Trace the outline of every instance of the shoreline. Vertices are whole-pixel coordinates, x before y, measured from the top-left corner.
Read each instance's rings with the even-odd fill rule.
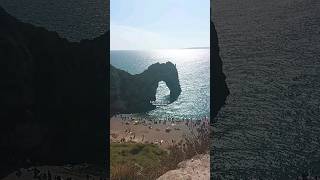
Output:
[[[193,135],[197,132],[197,128],[204,126],[209,126],[209,122],[210,122],[208,118],[203,118],[199,120],[181,119],[168,118],[161,120],[153,120],[148,118],[144,118],[129,114],[120,114],[111,117],[110,122],[110,143],[126,143],[131,142],[131,143],[154,144],[158,145],[162,148],[167,149],[171,145],[183,143],[185,139]]]

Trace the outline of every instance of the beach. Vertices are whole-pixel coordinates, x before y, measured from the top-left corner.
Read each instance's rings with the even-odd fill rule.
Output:
[[[159,120],[155,120],[149,119],[127,114],[123,114],[114,116],[110,120],[110,139],[111,143],[117,143],[128,142],[139,143],[156,144],[163,148],[167,148],[171,145],[178,143],[183,143],[185,140],[185,138],[190,138],[196,135],[197,129],[202,126],[208,126],[209,118],[203,118],[199,120],[182,119],[178,119],[170,118]]]
[[[184,179],[188,176],[196,177],[199,173],[203,171],[207,172],[205,176],[209,175],[209,160],[200,162],[202,168],[196,169],[188,174],[183,173],[188,169],[192,169],[196,162],[193,162],[197,155],[204,154],[208,155],[209,142],[209,128],[210,123],[209,118],[191,119],[186,118],[181,119],[170,117],[153,119],[149,116],[145,117],[129,114],[122,114],[111,117],[110,121],[110,143],[111,167],[112,177],[117,178],[121,177],[126,178],[131,177],[133,173],[136,178],[141,179],[142,175],[148,179],[155,179],[163,175],[162,179],[169,176],[176,179]],[[180,166],[179,164],[188,160],[191,162]],[[133,168],[137,170],[125,170]],[[173,172],[179,172],[178,174]]]

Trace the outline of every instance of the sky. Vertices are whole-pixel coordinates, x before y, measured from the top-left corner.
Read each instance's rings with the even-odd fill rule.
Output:
[[[210,47],[210,0],[110,0],[110,45],[111,50],[138,50],[161,49],[185,48],[198,47]]]

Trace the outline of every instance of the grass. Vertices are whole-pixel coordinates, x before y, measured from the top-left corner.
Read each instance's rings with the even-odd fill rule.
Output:
[[[110,147],[111,167],[111,179],[118,180],[129,179],[127,180],[144,179],[145,174],[147,173],[149,177],[152,176],[149,171],[152,169],[158,169],[161,165],[161,160],[169,154],[164,150],[160,149],[157,145],[149,144],[142,144],[128,143],[118,144],[112,143]]]
[[[150,164],[157,164],[159,163],[161,158],[167,155],[167,152],[159,148],[158,146],[150,144],[144,144],[128,143],[125,143],[121,144],[111,144],[110,150],[111,162],[111,166],[118,164],[122,164],[130,162],[139,164],[139,165],[144,167],[146,166],[150,166]]]
[[[110,147],[111,167],[111,180],[151,180],[155,179],[159,177],[163,174],[170,170],[176,169],[179,163],[183,161],[191,158],[195,156],[195,155],[208,153],[209,149],[210,141],[210,127],[206,126],[201,126],[196,129],[196,132],[194,132],[183,141],[173,144],[168,148],[168,151],[162,150],[159,146],[151,144],[122,143],[120,144],[112,143]]]

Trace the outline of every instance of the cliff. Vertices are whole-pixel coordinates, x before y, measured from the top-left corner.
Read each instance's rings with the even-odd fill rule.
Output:
[[[106,107],[106,56],[108,48],[107,40],[109,32],[92,40],[83,40],[77,43],[72,43],[65,39],[60,37],[57,33],[48,31],[46,29],[21,22],[8,14],[0,6],[0,90],[0,117],[1,121],[0,132],[0,178],[15,168],[33,165],[74,163],[85,162],[99,164],[104,164],[106,154],[104,142],[108,139],[105,131],[107,124],[105,111]]]
[[[210,96],[212,104],[211,113],[211,118],[217,117],[216,116],[218,112],[225,103],[225,101],[230,92],[225,81],[226,77],[223,72],[222,61],[220,57],[219,43],[217,33],[214,25],[212,21],[211,20],[210,29],[210,39],[211,45],[210,43],[211,72],[210,70],[211,76],[211,96]]]
[[[177,99],[181,92],[177,69],[173,63],[169,62],[163,64],[157,63],[152,65],[148,67],[148,69],[141,73],[136,75],[132,75],[124,71],[118,69],[110,65],[110,103],[111,113],[131,113],[144,112],[155,108],[156,107],[149,102],[157,100],[155,96],[159,81],[164,81],[170,90],[170,103]]]

